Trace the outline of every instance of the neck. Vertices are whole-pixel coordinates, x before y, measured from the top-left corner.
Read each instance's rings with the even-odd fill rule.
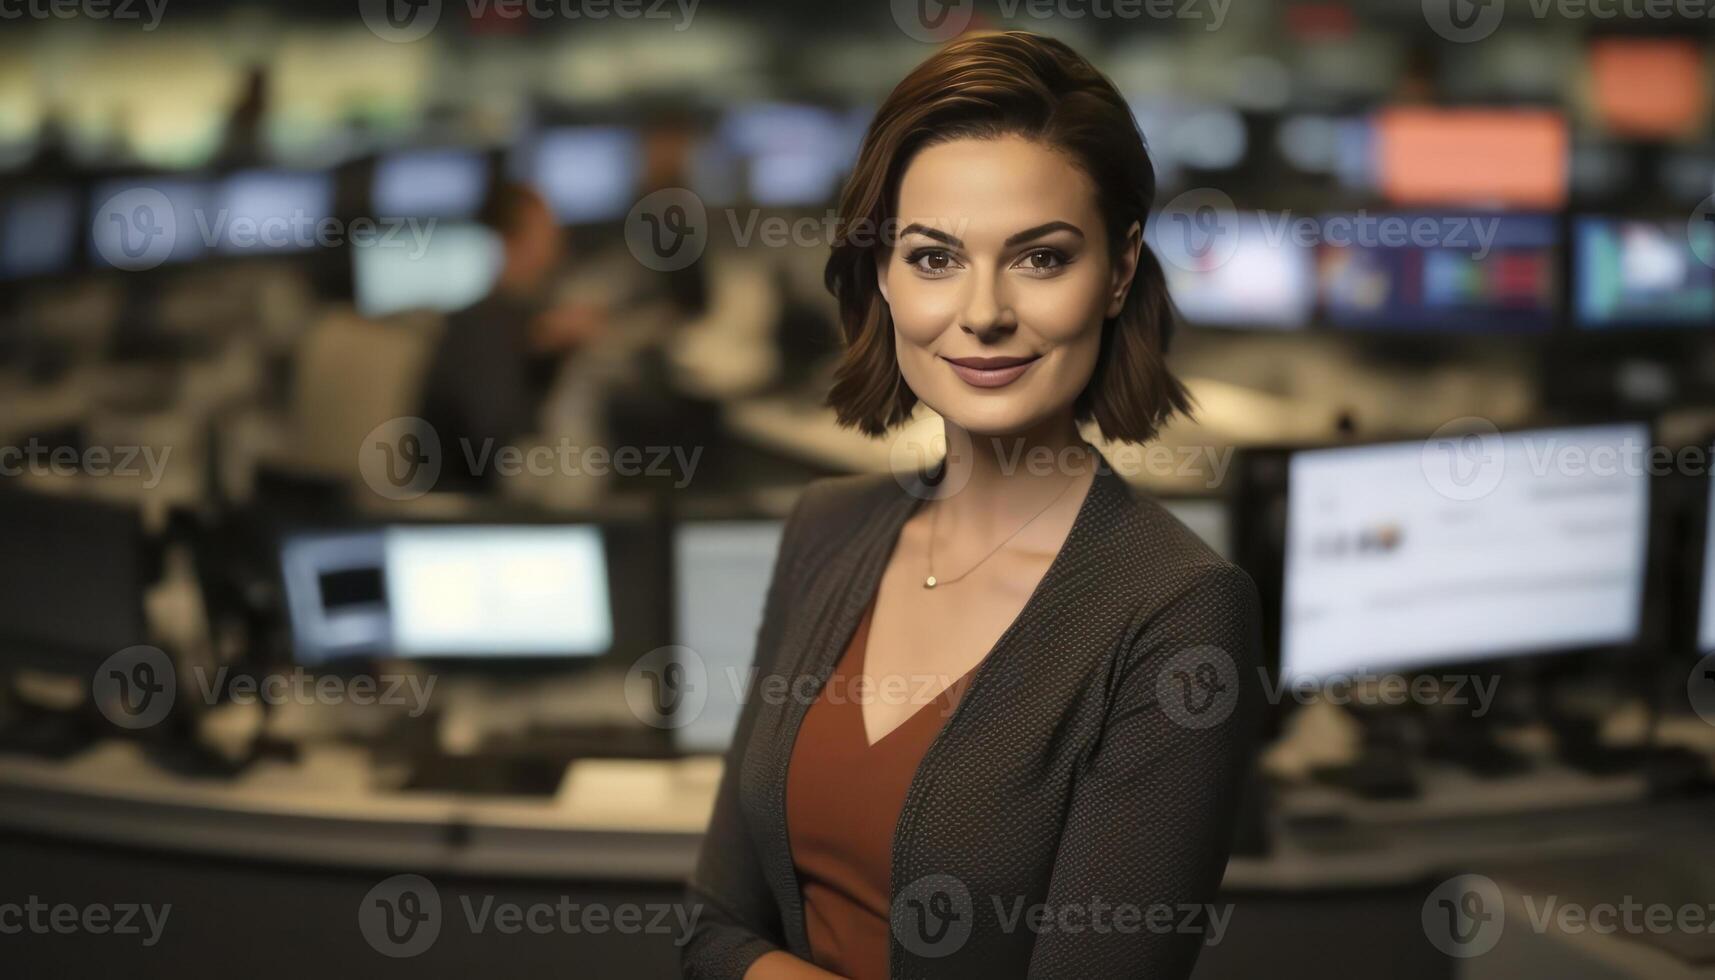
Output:
[[[974,433],[949,420],[944,420],[947,454],[946,473],[937,505],[979,527],[991,524],[1007,524],[1038,509],[1055,494],[1067,489],[1069,482],[1086,481],[1092,477],[1099,458],[1083,440],[1069,412],[1022,431],[999,436]]]

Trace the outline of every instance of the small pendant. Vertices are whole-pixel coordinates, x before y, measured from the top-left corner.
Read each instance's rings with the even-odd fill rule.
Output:
[[[923,587],[931,589],[935,587],[937,583],[935,576],[931,575],[926,578]]]

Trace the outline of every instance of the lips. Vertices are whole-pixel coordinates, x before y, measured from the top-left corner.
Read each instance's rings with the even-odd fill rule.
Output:
[[[1030,365],[1040,359],[1040,355],[943,358],[960,378],[974,387],[987,388],[1002,387],[1015,381],[1027,371]]]

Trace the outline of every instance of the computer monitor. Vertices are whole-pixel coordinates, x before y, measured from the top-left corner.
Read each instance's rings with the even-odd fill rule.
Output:
[[[135,268],[190,261],[203,257],[214,244],[205,230],[214,223],[212,189],[203,181],[175,177],[157,178],[151,177],[104,181],[95,186],[91,195],[89,248],[92,261],[100,267]]]
[[[379,317],[407,310],[426,309],[449,312],[474,304],[492,289],[504,260],[502,243],[493,231],[475,224],[439,224],[426,236],[401,235],[395,239],[358,242],[351,247],[356,308],[364,316]]]
[[[376,163],[371,186],[371,212],[379,218],[422,217],[462,220],[474,218],[482,205],[490,179],[488,157],[480,151],[455,148],[436,148],[405,151],[383,155]]]
[[[1386,673],[1544,652],[1629,646],[1639,637],[1649,521],[1648,426],[1621,424],[1482,435],[1295,452],[1288,461],[1288,493],[1281,628],[1282,680],[1319,679],[1361,672]]]
[[[330,173],[315,171],[289,171],[255,170],[232,174],[220,182],[215,193],[215,205],[204,227],[215,236],[217,250],[226,253],[285,251],[304,251],[331,243],[326,223],[333,217],[333,183]]]
[[[597,525],[537,524],[400,524],[366,528],[290,532],[281,543],[281,569],[296,661],[313,667],[348,658],[479,659],[584,658],[606,654],[614,647],[614,623],[610,595],[607,545]]]
[[[1235,243],[1199,239],[1209,233],[1193,226],[1197,216],[1177,213],[1154,216],[1150,223],[1149,242],[1162,261],[1170,294],[1183,319],[1192,324],[1215,327],[1295,329],[1309,324],[1316,299],[1315,257],[1313,249],[1291,233],[1290,215],[1273,216],[1272,221],[1251,213],[1230,216],[1215,233],[1235,235]]]
[[[143,602],[148,580],[148,541],[137,508],[79,497],[0,488],[0,650],[0,664],[81,673],[122,649],[149,642]]]
[[[300,665],[315,666],[342,659],[384,656],[390,652],[392,630],[385,589],[385,532],[378,528],[345,531],[289,532],[280,546],[281,576],[295,659]]]
[[[637,200],[636,188],[642,160],[641,142],[635,130],[614,126],[581,126],[547,129],[537,134],[513,160],[513,175],[539,189],[562,224],[572,224],[614,220],[624,217]]]
[[[404,657],[591,657],[607,653],[613,644],[613,629],[605,549],[600,529],[589,526],[544,524],[538,525],[394,526],[386,534],[385,588],[392,620],[394,650]]]
[[[837,194],[842,178],[853,167],[868,119],[863,113],[844,113],[823,107],[785,103],[760,103],[733,108],[721,121],[720,137],[746,163],[748,195],[755,203],[766,206],[793,207],[829,203]]]
[[[724,753],[736,728],[755,653],[764,604],[783,530],[779,520],[709,520],[682,522],[674,532],[674,578],[675,644],[694,650],[706,675],[703,681],[707,696],[694,715],[673,719],[676,743],[687,753]]]
[[[1578,325],[1588,330],[1681,327],[1715,329],[1715,267],[1705,264],[1698,255],[1715,256],[1715,224],[1701,223],[1689,225],[1682,219],[1648,220],[1585,216],[1576,219],[1574,230],[1574,307]]]
[[[1385,214],[1324,215],[1318,254],[1318,273],[1322,305],[1328,322],[1338,328],[1363,331],[1530,333],[1551,330],[1558,313],[1559,224],[1555,216],[1543,214]]]
[[[0,280],[12,281],[34,277],[59,275],[68,271],[73,265],[80,223],[77,195],[68,187],[39,187],[19,190],[0,200]]]

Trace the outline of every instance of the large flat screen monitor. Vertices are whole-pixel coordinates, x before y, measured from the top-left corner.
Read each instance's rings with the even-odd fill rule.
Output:
[[[1281,639],[1283,679],[1320,678],[1362,671],[1385,673],[1531,653],[1630,645],[1639,634],[1649,521],[1648,428],[1630,424],[1479,435],[1297,452],[1290,459]]]
[[[282,571],[297,661],[313,665],[351,657],[395,656],[416,659],[503,659],[601,656],[613,648],[613,622],[605,538],[595,525],[532,524],[424,525],[295,533],[281,547]]]

